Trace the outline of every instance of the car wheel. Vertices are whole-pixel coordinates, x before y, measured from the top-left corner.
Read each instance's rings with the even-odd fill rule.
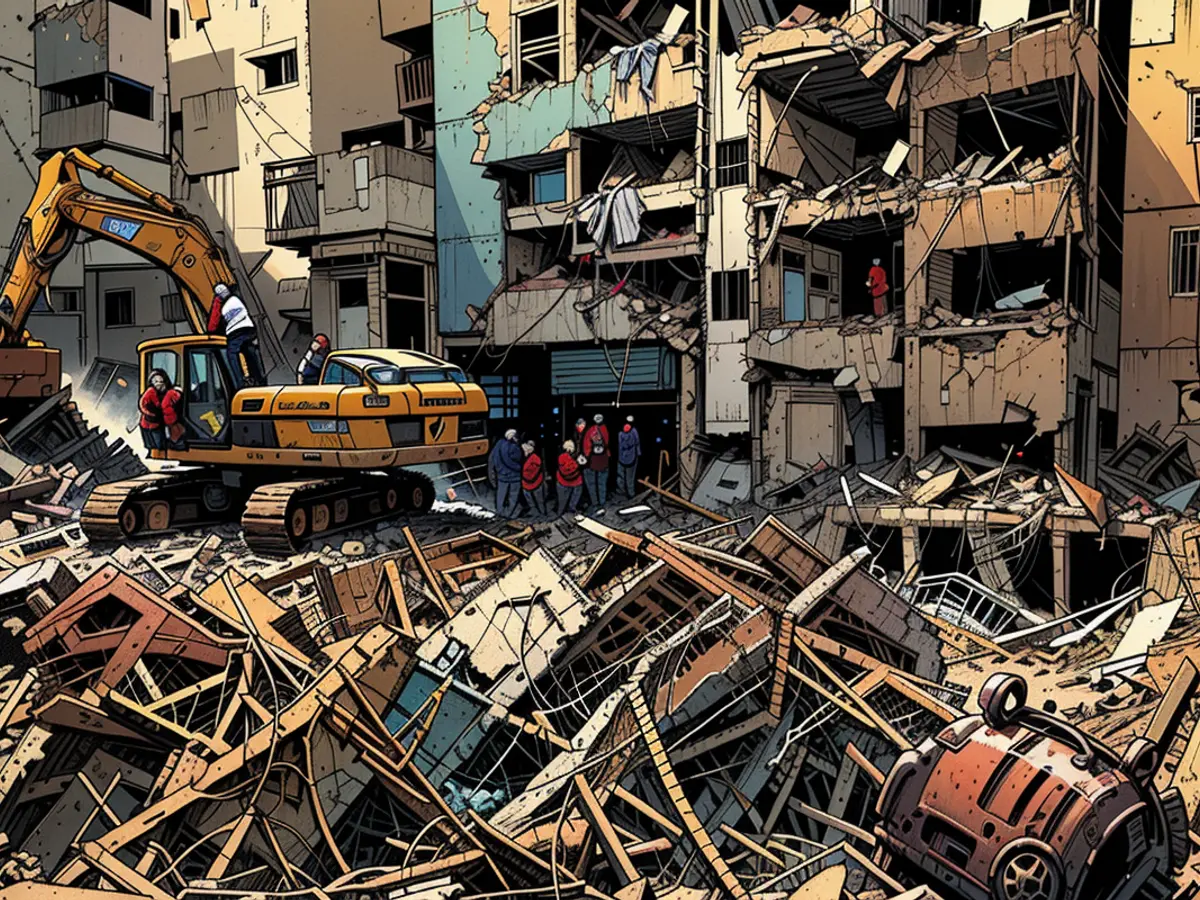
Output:
[[[1055,862],[1044,852],[1036,848],[1026,847],[1013,852],[998,869],[993,884],[993,893],[997,900],[1060,900],[1063,890],[1063,878]]]

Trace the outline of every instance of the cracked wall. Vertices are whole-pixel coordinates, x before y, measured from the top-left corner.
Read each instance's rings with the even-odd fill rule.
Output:
[[[503,279],[504,223],[495,182],[483,179],[484,164],[559,148],[563,131],[570,127],[589,127],[610,122],[608,88],[611,82],[611,64],[605,62],[565,83],[533,87],[511,96],[499,80],[509,65],[509,6],[506,0],[460,3],[435,0],[433,13],[435,100],[436,189],[439,285],[439,328],[444,334],[471,330],[468,305],[481,308]]]
[[[1200,166],[1197,162],[1197,144],[1190,141],[1187,114],[1190,91],[1200,87],[1200,12],[1187,0],[1177,3],[1162,3],[1152,17],[1145,2],[1135,3],[1135,28],[1142,27],[1141,46],[1136,36],[1130,60],[1128,159],[1125,196],[1124,313],[1121,318],[1119,432],[1122,439],[1140,425],[1147,428],[1159,421],[1165,440],[1187,435],[1192,460],[1200,462],[1200,425],[1186,409],[1198,374],[1197,289],[1175,273],[1172,255],[1174,242],[1200,232]]]

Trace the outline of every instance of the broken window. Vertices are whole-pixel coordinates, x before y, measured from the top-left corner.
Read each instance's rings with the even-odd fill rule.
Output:
[[[489,418],[514,419],[519,416],[519,375],[481,375],[478,380],[488,399],[489,411]]]
[[[1072,133],[1072,89],[1070,79],[1061,78],[1033,84],[1013,91],[974,98],[962,103],[930,110],[926,113],[927,141],[927,163],[931,174],[942,172],[966,160],[974,154],[999,160],[1013,148],[1021,147],[1020,159],[1046,162],[1058,155],[1067,142],[1063,137]],[[985,172],[989,167],[981,163],[980,169]],[[944,159],[953,152],[953,160]]]
[[[566,198],[566,182],[565,167],[532,174],[532,194],[534,203],[562,202]]]
[[[298,83],[297,53],[294,47],[275,53],[269,53],[252,57],[248,60],[260,70],[259,81],[259,92]]]
[[[54,310],[60,312],[77,312],[81,310],[81,291],[75,288],[65,289],[52,289],[50,291],[50,303]]]
[[[717,188],[748,183],[748,144],[745,137],[733,140],[718,142],[716,149]]]
[[[153,119],[153,89],[135,81],[110,74],[96,74],[58,83],[41,90],[42,112],[56,112],[106,101],[113,110],[146,119]]]
[[[1074,284],[1069,299],[1063,295],[1064,251],[1061,239],[1045,244],[1038,239],[933,252],[929,262],[929,297],[931,302],[938,301],[958,315],[973,318],[989,311],[1013,311],[1037,309],[1052,301],[1068,300],[1078,308],[1086,310],[1090,287],[1090,259],[1078,248],[1079,236],[1072,236],[1072,280]]]
[[[1175,296],[1193,296],[1197,294],[1198,274],[1200,270],[1200,228],[1188,227],[1171,229],[1171,293]]]
[[[355,130],[346,131],[342,133],[342,151],[346,152],[371,146],[381,144],[394,147],[409,148],[407,133],[407,121],[402,120]]]
[[[781,254],[783,273],[783,320],[787,322],[801,322],[807,319],[807,303],[806,258],[804,254],[784,249]]]
[[[736,270],[714,272],[712,283],[712,316],[714,320],[722,321],[747,319],[749,315],[749,269],[738,269]]]
[[[928,0],[926,7],[926,21],[961,24],[977,24],[980,14],[981,0]]]
[[[518,76],[518,87],[523,88],[534,84],[559,81],[561,73],[561,58],[559,34],[559,10],[556,4],[517,16]]]
[[[129,326],[135,324],[134,313],[134,297],[132,289],[123,288],[119,289],[106,290],[104,295],[105,323],[106,328]]]

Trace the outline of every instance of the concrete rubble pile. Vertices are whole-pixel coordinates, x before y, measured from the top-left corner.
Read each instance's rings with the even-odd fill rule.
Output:
[[[4,656],[0,711],[0,897],[177,898],[731,897],[881,900],[978,896],[1055,858],[1051,888],[1080,890],[1079,847],[1120,838],[1121,864],[1090,871],[1138,897],[1193,896],[1200,879],[1192,855],[1200,789],[1200,731],[1191,707],[1199,686],[1200,611],[1191,561],[1174,566],[1186,513],[1160,514],[1140,584],[1086,609],[1049,617],[996,586],[964,596],[887,569],[871,524],[892,501],[898,516],[934,516],[987,505],[989,515],[1095,520],[1097,491],[1059,472],[1055,482],[1009,461],[987,478],[978,461],[943,455],[872,472],[830,472],[837,494],[814,515],[802,505],[730,519],[657,488],[605,517],[525,525],[440,511],[410,525],[391,523],[281,561],[250,556],[232,528],[114,549],[79,544],[19,560],[0,553]],[[1119,509],[1100,528],[1125,520]]]

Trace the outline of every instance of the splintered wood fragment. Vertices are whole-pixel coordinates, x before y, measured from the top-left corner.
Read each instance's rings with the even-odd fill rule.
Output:
[[[104,848],[97,841],[84,842],[80,849],[85,866],[89,863],[124,889],[132,893],[144,895],[152,900],[174,900],[169,894]]]
[[[95,805],[77,831],[73,843],[77,843],[90,827],[95,818],[102,811],[114,827],[122,822],[108,805],[108,799],[120,782],[122,773],[116,772],[102,795],[97,790],[85,773],[81,771],[76,774],[92,798]]]
[[[882,786],[886,777],[884,773],[869,760],[853,742],[848,742],[846,748],[846,755],[862,770],[865,775],[878,786]]]
[[[782,859],[765,847],[731,826],[723,822],[719,827],[724,834],[746,849],[781,869],[787,867]]]
[[[870,720],[874,723],[875,728],[902,750],[912,749],[912,743],[897,731],[881,714],[850,685],[840,678],[824,661],[818,654],[801,641],[796,641],[794,645],[821,673],[839,691]]]
[[[402,632],[415,639],[416,635],[406,597],[399,567],[395,559],[386,559],[381,568],[375,594],[375,603],[378,608],[385,611],[390,608],[394,610],[399,628]],[[385,603],[384,593],[391,601],[390,605]]]
[[[639,797],[618,784],[614,787],[613,795],[629,805],[655,823],[670,835],[677,838],[682,837],[683,829],[673,822],[654,807],[644,801]]]
[[[209,868],[205,877],[211,880],[219,880],[225,876],[229,867],[241,846],[254,820],[255,814],[254,806],[250,806],[242,814],[235,823],[229,836]]]
[[[790,806],[798,812],[819,823],[835,829],[863,842],[874,848],[876,840],[872,834],[858,826],[843,819],[804,803],[793,797],[789,802]]]
[[[455,612],[442,590],[438,579],[410,528],[407,524],[403,527],[402,532],[424,579],[434,596],[436,603],[448,619],[453,617]]]
[[[646,479],[641,479],[638,483],[644,487],[661,496],[676,505],[696,513],[717,523],[724,523],[729,521],[729,517],[705,508],[691,502],[670,491],[659,487]]]
[[[374,875],[365,879],[357,872],[351,872],[336,879],[324,888],[323,894],[337,894],[350,893],[356,895],[368,892],[381,891],[395,885],[402,885],[406,882],[421,882],[427,880],[430,876],[464,867],[485,860],[485,851],[477,849],[473,849],[445,856],[440,859],[400,868]]]
[[[581,800],[581,812],[596,833],[602,849],[611,869],[623,886],[637,880],[640,876],[598,799],[582,773],[577,773],[574,781]]]

